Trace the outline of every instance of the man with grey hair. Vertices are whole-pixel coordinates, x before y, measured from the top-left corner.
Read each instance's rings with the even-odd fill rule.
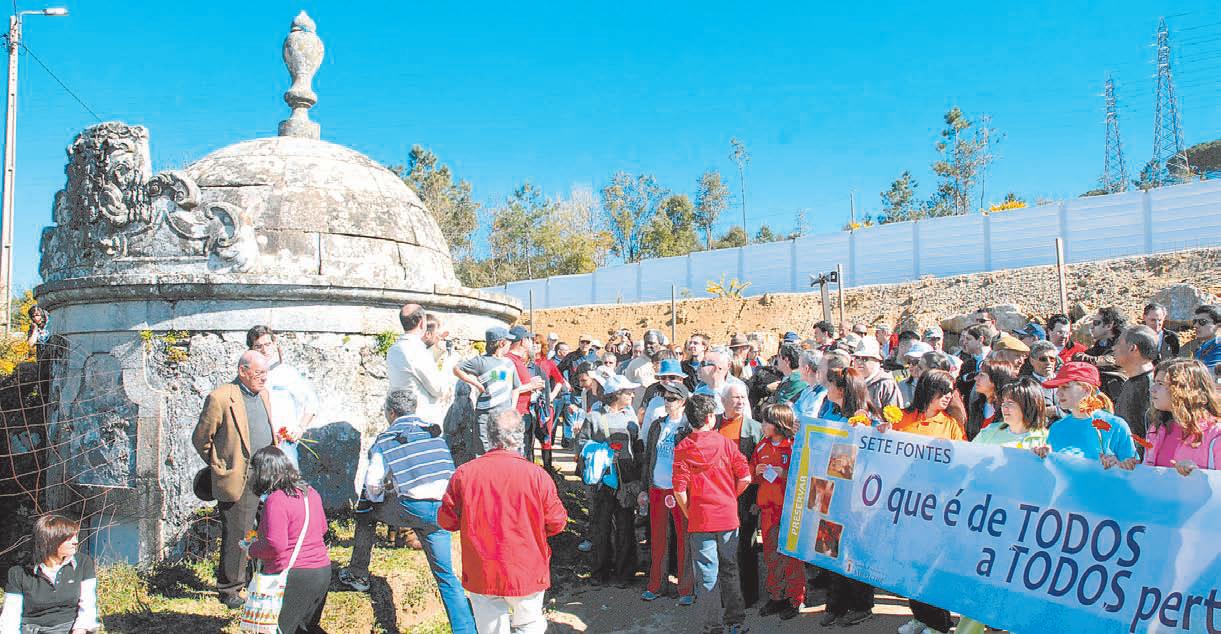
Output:
[[[761,424],[751,417],[746,385],[739,383],[727,384],[722,394],[722,412],[717,418],[717,431],[736,445],[745,459],[749,462],[758,444],[763,440]],[[758,515],[751,512],[751,507],[755,504],[758,485],[752,483],[738,498],[738,512],[741,531],[737,547],[740,585],[746,607],[752,606],[758,599],[759,549],[754,539],[758,523]]]
[[[723,400],[729,385],[741,385],[745,392],[746,384],[729,373],[730,355],[726,348],[714,347],[706,352],[703,356],[703,362],[697,370],[700,383],[692,393],[710,395],[716,400],[717,414],[724,413]],[[749,403],[745,415],[750,416]]]
[[[1112,350],[1117,364],[1122,370],[1126,378],[1115,402],[1116,414],[1128,422],[1132,434],[1143,438],[1147,430],[1147,415],[1151,399],[1150,393],[1155,360],[1159,353],[1159,337],[1154,330],[1143,324],[1126,328],[1121,334]],[[1138,447],[1138,452],[1143,454],[1142,448]]]
[[[383,412],[390,426],[377,436],[369,451],[362,498],[356,509],[356,526],[350,565],[339,572],[339,581],[360,592],[369,590],[368,571],[377,520],[395,527],[411,527],[418,535],[440,593],[453,632],[475,632],[475,625],[470,607],[452,564],[452,535],[437,523],[441,501],[454,470],[453,461],[438,424],[416,417],[417,399],[412,390],[399,389],[390,392],[385,398]]]
[[[1058,350],[1053,342],[1046,340],[1040,340],[1031,345],[1027,365],[1029,369],[1029,375],[1039,383],[1044,396],[1045,408],[1049,422],[1057,420],[1065,415],[1059,407],[1056,397],[1056,388],[1041,387],[1043,383],[1053,378],[1056,374],[1061,361]]]
[[[794,412],[799,418],[817,418],[826,397],[826,388],[822,384],[821,364],[824,356],[823,352],[817,349],[802,351],[799,360],[799,373],[806,386],[799,395],[793,405]]]
[[[463,585],[468,593],[479,633],[543,634],[548,626],[544,610],[544,592],[551,585],[550,548],[546,539],[563,531],[568,518],[552,478],[540,467],[526,460],[518,449],[523,439],[522,417],[513,409],[505,409],[496,414],[488,435],[493,449],[482,456],[459,467],[451,478],[440,507],[438,522],[445,529],[460,532],[462,556]]]
[[[254,525],[259,501],[249,488],[247,478],[251,456],[260,449],[275,444],[275,435],[271,423],[271,404],[266,386],[269,369],[267,357],[255,350],[247,350],[240,357],[235,381],[218,386],[206,398],[197,424],[192,435],[192,444],[207,467],[207,473],[195,476],[207,478],[209,491],[216,500],[221,527],[221,551],[216,573],[218,597],[221,602],[230,608],[239,607],[244,603],[239,594],[247,582],[247,554],[238,544]]]

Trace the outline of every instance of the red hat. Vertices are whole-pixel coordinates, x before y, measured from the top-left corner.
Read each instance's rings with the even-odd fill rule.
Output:
[[[1086,383],[1095,387],[1100,387],[1101,383],[1098,369],[1094,365],[1084,362],[1068,362],[1063,365],[1055,376],[1041,384],[1047,388],[1055,388],[1067,383],[1076,381]]]

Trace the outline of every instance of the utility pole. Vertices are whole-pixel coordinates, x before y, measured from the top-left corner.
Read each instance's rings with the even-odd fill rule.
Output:
[[[850,221],[849,228],[856,226],[855,213],[855,204],[854,200],[855,194],[855,190],[850,190]]]
[[[1106,123],[1106,129],[1104,163],[1101,188],[1109,193],[1116,193],[1125,191],[1128,184],[1128,178],[1121,144],[1114,84],[1112,78],[1108,76],[1105,83]]]
[[[750,163],[751,157],[744,144],[734,136],[731,140],[731,153],[730,157],[737,165],[739,171],[742,205],[742,226],[747,244],[750,240],[747,228],[747,205],[745,173],[746,165]]]
[[[1159,22],[1157,37],[1157,75],[1154,118],[1153,168],[1157,170],[1158,180],[1162,183],[1171,183],[1188,179],[1191,174],[1185,149],[1172,73],[1168,30],[1164,17]]]
[[[3,309],[4,334],[6,338],[11,334],[11,318],[13,257],[12,252],[15,191],[15,154],[18,72],[18,53],[21,46],[21,18],[25,15],[43,15],[57,17],[68,16],[68,10],[64,8],[46,8],[38,11],[20,11],[11,16],[7,44],[9,56],[4,158],[3,193],[0,223],[0,273],[4,294]]]

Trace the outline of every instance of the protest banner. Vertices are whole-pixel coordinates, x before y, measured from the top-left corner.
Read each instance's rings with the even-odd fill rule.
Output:
[[[805,421],[795,441],[791,474],[787,483],[780,549],[786,554],[898,594],[969,616],[990,626],[1025,634],[1044,632],[1221,632],[1221,472],[1200,470],[1185,478],[1173,470],[1139,466],[1134,471],[1104,470],[1097,461],[1053,454],[1042,460],[1029,450],[949,441],[822,420]]]

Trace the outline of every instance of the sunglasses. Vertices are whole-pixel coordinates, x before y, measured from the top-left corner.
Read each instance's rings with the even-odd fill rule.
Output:
[[[1199,326],[1208,325],[1213,323],[1211,319],[1205,318],[1197,318],[1193,320],[1194,324]]]
[[[663,399],[665,402],[669,402],[671,403],[675,402],[679,402],[683,400],[681,397],[673,396],[671,397],[666,397]]]

